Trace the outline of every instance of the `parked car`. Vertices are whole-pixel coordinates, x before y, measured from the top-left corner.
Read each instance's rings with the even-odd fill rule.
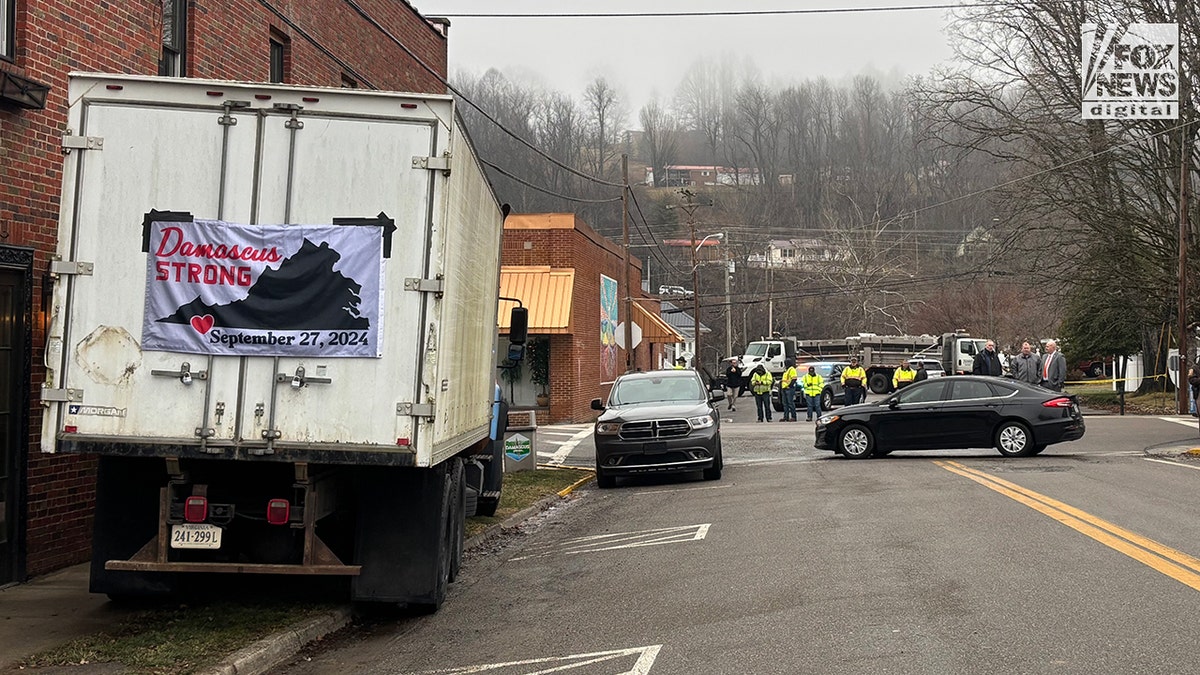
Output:
[[[832,410],[835,404],[844,404],[845,400],[844,388],[840,379],[842,369],[850,364],[846,361],[818,361],[801,363],[796,366],[799,377],[806,375],[809,367],[815,367],[817,374],[825,378],[825,384],[821,396],[821,406],[822,412]],[[779,383],[777,379],[772,390],[772,401],[773,409],[778,412],[783,411],[779,388]],[[797,402],[797,410],[803,411],[805,406],[802,394],[798,389]]]
[[[918,363],[923,364],[927,374],[927,378],[933,378],[945,376],[946,374],[940,361],[932,358],[912,358],[908,360],[911,367],[916,369]]]
[[[850,406],[822,416],[815,427],[816,447],[837,452],[853,460],[886,455],[895,450],[954,449],[995,447],[1005,457],[1037,455],[1050,444],[1080,439],[1084,434],[1085,426],[1076,397],[1020,382],[977,376],[948,376],[923,381],[904,388],[881,401]]]
[[[656,370],[623,374],[614,382],[606,404],[595,398],[590,407],[602,412],[594,426],[597,483],[600,488],[614,488],[618,476],[702,471],[706,480],[720,480],[723,466],[720,432],[720,418],[714,404],[724,398],[724,391],[710,391],[700,376],[694,370]]]
[[[1111,356],[1103,358],[1097,357],[1082,359],[1077,362],[1075,367],[1086,375],[1094,378],[1103,377],[1106,373],[1111,374],[1113,371],[1113,358]]]

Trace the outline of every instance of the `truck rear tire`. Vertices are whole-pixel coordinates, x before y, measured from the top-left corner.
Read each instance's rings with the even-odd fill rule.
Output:
[[[877,372],[870,375],[868,379],[868,385],[870,390],[876,394],[886,394],[890,392],[891,384],[889,377],[882,372]]]

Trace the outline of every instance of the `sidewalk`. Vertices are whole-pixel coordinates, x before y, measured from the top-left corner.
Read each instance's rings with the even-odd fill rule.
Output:
[[[83,563],[36,578],[26,583],[0,588],[0,669],[10,669],[19,660],[38,652],[67,642],[78,637],[100,631],[132,612],[109,603],[106,596],[88,593],[89,564]]]

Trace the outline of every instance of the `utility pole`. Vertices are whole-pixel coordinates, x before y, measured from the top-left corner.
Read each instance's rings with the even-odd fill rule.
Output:
[[[699,327],[699,308],[698,265],[697,255],[699,244],[696,239],[695,220],[695,211],[702,206],[711,206],[711,202],[707,204],[694,203],[695,194],[685,188],[680,191],[685,203],[677,205],[668,205],[667,209],[681,208],[686,213],[690,236],[692,270],[693,312],[693,334],[694,342],[692,366],[695,370],[699,368],[701,349],[701,339]]]
[[[1189,224],[1188,219],[1188,204],[1190,181],[1190,161],[1188,124],[1190,116],[1185,109],[1190,100],[1183,67],[1182,54],[1178,60],[1178,80],[1180,88],[1180,157],[1178,271],[1178,348],[1179,352],[1177,386],[1178,414],[1187,414],[1189,410],[1189,388],[1186,384],[1187,363],[1190,359],[1187,311],[1187,252]],[[1184,26],[1184,7],[1189,4],[1180,0],[1176,5],[1177,26]]]
[[[630,188],[628,177],[628,159],[626,154],[622,154],[622,195],[623,261],[624,285],[625,292],[624,299],[624,340],[626,359],[626,364],[625,372],[632,372],[635,367],[635,361],[633,339],[633,321],[632,306],[633,290],[630,284],[630,236],[628,198]]]
[[[725,263],[725,322],[726,344],[725,357],[727,358],[733,355],[732,338],[732,310],[730,302],[730,294],[731,278],[734,271],[734,263],[727,255]]]
[[[766,269],[766,280],[768,304],[768,326],[767,337],[768,339],[774,336],[773,323],[773,275],[772,262],[773,244],[769,243],[767,248]]]

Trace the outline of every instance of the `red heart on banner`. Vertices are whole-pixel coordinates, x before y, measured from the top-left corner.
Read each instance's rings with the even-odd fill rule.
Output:
[[[205,334],[214,326],[214,319],[212,315],[207,314],[203,316],[195,316],[191,318],[190,323],[194,330],[195,330],[201,334]]]

